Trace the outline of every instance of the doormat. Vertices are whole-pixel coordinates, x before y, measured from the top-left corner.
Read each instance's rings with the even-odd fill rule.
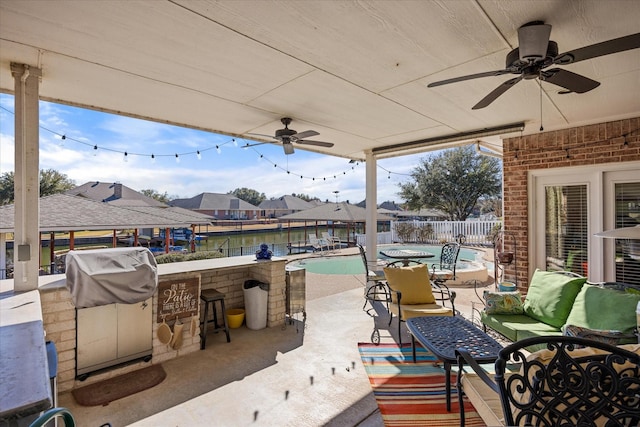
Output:
[[[95,406],[106,405],[110,402],[129,396],[152,387],[162,382],[167,377],[162,365],[159,364],[138,370],[102,381],[72,390],[72,394],[77,403],[83,406]]]
[[[417,362],[413,363],[411,345],[399,347],[395,344],[384,344],[376,345],[365,343],[358,343],[359,351],[384,423],[385,427],[403,427],[410,426],[433,427],[459,427],[460,421],[458,399],[456,389],[452,387],[451,412],[446,410],[445,372],[443,368],[434,365],[438,358],[424,348],[417,346]],[[485,425],[473,406],[465,397],[464,402],[466,427],[480,427]],[[452,374],[452,385],[455,385],[455,374]]]

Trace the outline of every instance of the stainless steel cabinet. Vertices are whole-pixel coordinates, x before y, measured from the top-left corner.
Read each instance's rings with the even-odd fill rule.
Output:
[[[132,304],[111,304],[77,310],[77,342],[76,375],[81,376],[91,372],[140,358],[150,357],[152,353],[152,341],[153,337],[152,324],[152,297],[143,302]]]
[[[306,321],[305,303],[306,301],[306,270],[303,268],[288,266],[285,268],[286,272],[286,313],[291,319],[295,313],[301,313]]]

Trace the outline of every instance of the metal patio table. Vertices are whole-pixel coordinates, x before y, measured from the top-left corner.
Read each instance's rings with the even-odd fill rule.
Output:
[[[385,250],[380,252],[381,254],[390,258],[395,259],[402,260],[403,265],[407,266],[411,260],[422,258],[432,258],[436,256],[433,253],[424,251],[404,250]]]
[[[430,316],[407,319],[407,326],[411,334],[413,360],[416,361],[416,353],[415,348],[416,340],[424,347],[431,351],[438,359],[442,361],[445,369],[446,401],[447,412],[451,410],[451,383],[450,379],[451,365],[458,362],[456,353],[456,349],[463,347],[467,349],[478,363],[490,363],[496,360],[499,352],[503,347],[494,339],[467,320],[460,316]]]

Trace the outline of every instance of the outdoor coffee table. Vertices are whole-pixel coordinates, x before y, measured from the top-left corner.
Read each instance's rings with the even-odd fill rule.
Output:
[[[416,340],[424,347],[431,351],[443,363],[445,371],[446,401],[447,412],[451,410],[451,382],[450,378],[451,364],[458,363],[456,349],[463,347],[467,349],[478,363],[488,363],[493,362],[497,359],[499,351],[503,348],[498,342],[467,320],[460,316],[431,316],[407,319],[407,325],[412,337],[412,350],[414,363],[416,359],[416,352],[415,348]]]

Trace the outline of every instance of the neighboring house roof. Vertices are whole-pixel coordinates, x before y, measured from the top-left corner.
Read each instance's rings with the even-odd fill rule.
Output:
[[[206,192],[187,199],[176,199],[169,202],[170,206],[176,206],[192,210],[205,210],[209,211],[216,210],[259,210],[259,208],[234,196],[229,194],[211,193],[206,193]]]
[[[385,209],[391,211],[402,211],[403,209],[393,201],[386,201],[382,203],[377,207],[380,208]]]
[[[161,206],[166,207],[166,204],[145,195],[119,183],[104,183],[92,181],[67,191],[65,194],[84,197],[94,200],[120,206]]]
[[[309,209],[315,206],[315,205],[297,197],[289,195],[286,195],[279,198],[271,200],[264,200],[258,207],[263,210],[288,210],[297,211]]]
[[[160,215],[163,217],[183,222],[188,222],[193,225],[210,225],[212,220],[216,219],[209,215],[175,206],[162,207],[140,206],[130,206],[126,208],[134,211],[156,215]]]
[[[366,221],[366,209],[350,204],[343,202],[338,203],[327,203],[307,210],[294,213],[280,217],[280,219],[287,220],[308,220],[331,221],[358,222],[362,222]],[[378,215],[377,220],[392,220],[393,218],[383,215]]]
[[[193,222],[184,218],[177,219],[162,215],[163,210],[149,207],[149,212],[138,211],[139,208],[129,208],[114,206],[110,204],[82,197],[65,194],[56,194],[40,198],[39,229],[44,232],[59,231],[92,230],[112,230],[138,228],[168,228],[189,227]],[[0,232],[14,232],[15,205],[0,206]]]
[[[401,211],[397,210],[393,210],[382,208],[378,208],[377,211],[378,214],[382,214],[394,216],[398,215]]]

